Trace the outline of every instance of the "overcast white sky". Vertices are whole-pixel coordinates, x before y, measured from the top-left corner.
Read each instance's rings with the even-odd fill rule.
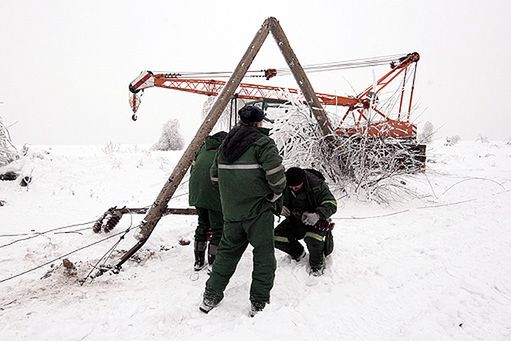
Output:
[[[265,18],[273,15],[279,20],[302,65],[418,51],[421,55],[417,74],[416,97],[424,111],[416,120],[420,124],[430,120],[443,136],[457,134],[470,140],[480,134],[495,139],[511,138],[511,86],[509,80],[511,73],[511,4],[506,0],[469,1],[391,1],[265,1],[246,2],[232,1],[144,1],[0,0],[0,103],[0,114],[7,125],[18,122],[9,129],[16,144],[56,144],[153,143],[159,136],[162,124],[170,118],[180,119],[184,135],[192,135],[200,123],[200,110],[206,97],[161,89],[152,89],[145,92],[138,122],[132,122],[128,99],[128,83],[143,70],[188,71],[216,71],[233,70]],[[352,94],[349,82],[358,92],[372,83],[372,69],[365,69],[356,73],[311,74],[311,81],[317,92]],[[269,36],[252,68],[284,67],[285,63],[273,39]],[[276,78],[269,85],[295,86],[291,79]],[[375,69],[376,76],[383,71]]]

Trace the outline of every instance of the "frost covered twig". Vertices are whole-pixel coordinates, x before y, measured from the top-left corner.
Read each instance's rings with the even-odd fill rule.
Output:
[[[0,167],[4,166],[16,160],[20,157],[16,147],[12,144],[10,136],[8,130],[4,125],[1,116],[0,119]]]
[[[415,149],[417,144],[393,139],[383,139],[360,134],[347,137],[334,136],[336,142],[333,147],[322,134],[318,123],[310,113],[309,109],[303,102],[291,99],[287,104],[280,109],[275,117],[275,124],[272,135],[283,157],[285,167],[299,166],[303,168],[314,168],[322,172],[336,190],[348,190],[353,194],[383,203],[400,198],[404,194],[415,196],[419,196],[408,188],[400,176],[419,171],[424,163],[418,160],[419,151]],[[332,122],[337,118],[331,118]]]

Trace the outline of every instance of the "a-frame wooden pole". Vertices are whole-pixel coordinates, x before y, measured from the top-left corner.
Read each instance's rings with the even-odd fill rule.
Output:
[[[246,51],[229,80],[222,90],[210,111],[191,142],[180,159],[169,178],[141,223],[141,237],[137,244],[124,254],[120,261],[115,265],[114,270],[118,271],[125,262],[144,245],[167,208],[168,203],[190,166],[197,151],[214,126],[238,87],[269,33],[271,31],[295,78],[309,106],[319,123],[323,133],[328,139],[332,138],[333,130],[323,109],[305,73],[291,47],[281,27],[276,18],[270,17],[265,20]],[[100,270],[101,273],[107,270]]]
[[[141,226],[140,240],[127,252],[115,266],[115,270],[119,270],[123,263],[127,261],[146,242],[165,211],[168,203],[190,166],[197,150],[213,128],[229,101],[233,96],[241,81],[259,51],[269,32],[269,20],[267,19],[256,34],[232,75],[218,96],[213,106],[191,142],[175,167],[172,173],[143,220]]]

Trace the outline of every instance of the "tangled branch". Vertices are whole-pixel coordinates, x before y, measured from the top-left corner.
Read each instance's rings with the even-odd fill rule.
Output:
[[[397,199],[404,195],[418,196],[414,191],[408,188],[401,176],[422,171],[425,161],[421,157],[424,151],[419,148],[416,141],[378,138],[365,135],[353,135],[349,137],[335,137],[336,144],[332,146],[323,135],[317,122],[311,114],[309,108],[302,102],[291,99],[288,103],[280,107],[273,116],[275,123],[272,135],[284,160],[285,167],[298,166],[305,168],[314,168],[322,172],[332,185],[339,191],[346,191],[359,197],[384,203]],[[340,119],[329,114],[330,121],[334,122]]]
[[[6,126],[4,126],[3,122],[0,116],[0,167],[4,166],[18,159],[19,155],[18,151],[12,143],[9,133]]]

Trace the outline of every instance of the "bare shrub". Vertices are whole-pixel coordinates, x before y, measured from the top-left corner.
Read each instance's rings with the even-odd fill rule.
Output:
[[[461,138],[459,135],[455,135],[453,136],[447,137],[446,140],[445,145],[448,146],[452,146],[460,142]]]
[[[184,146],[184,141],[182,136],[179,130],[179,121],[176,119],[171,119],[163,125],[162,132],[160,139],[150,148],[153,150],[165,151],[178,150],[182,150]]]
[[[427,121],[424,125],[422,131],[418,136],[417,139],[419,143],[428,144],[432,142],[435,132],[433,124],[431,122]]]
[[[18,152],[14,145],[12,144],[10,136],[6,126],[4,126],[3,121],[0,115],[0,167],[4,166],[16,160],[20,157]]]
[[[316,169],[322,172],[336,190],[341,192],[345,190],[357,196],[383,203],[402,198],[403,194],[414,195],[413,191],[406,187],[406,183],[400,176],[420,171],[424,164],[424,160],[419,160],[422,152],[417,150],[417,144],[413,141],[401,141],[393,139],[384,140],[367,136],[352,136],[348,138],[341,138],[335,135],[333,145],[324,137],[315,118],[311,116],[308,107],[301,103],[292,102],[275,116],[275,124],[272,135],[284,160],[286,168],[293,166]]]
[[[487,136],[484,136],[480,134],[476,139],[476,142],[485,143],[489,143],[489,140]]]
[[[109,141],[102,150],[108,156],[112,156],[112,154],[119,152],[120,148],[119,144],[116,144],[111,141]]]

